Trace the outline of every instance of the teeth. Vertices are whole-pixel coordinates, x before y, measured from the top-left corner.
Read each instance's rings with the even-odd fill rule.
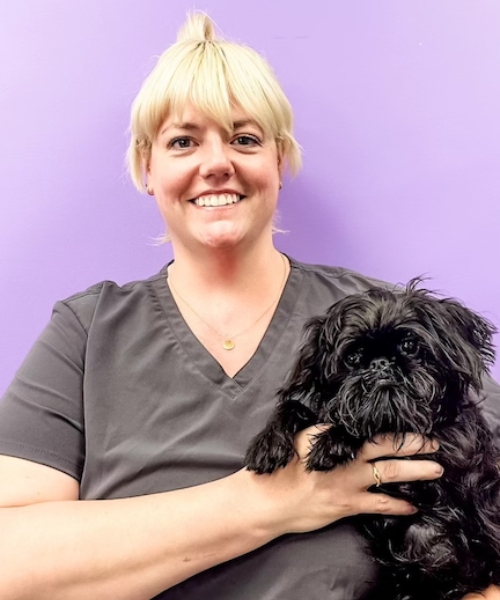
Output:
[[[219,206],[223,206],[231,204],[238,202],[242,198],[236,194],[209,194],[197,198],[194,202],[199,206],[209,206],[214,207]]]

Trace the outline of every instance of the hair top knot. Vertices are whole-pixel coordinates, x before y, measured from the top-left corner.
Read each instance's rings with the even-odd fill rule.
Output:
[[[200,11],[199,11],[194,12],[190,12],[185,23],[178,33],[177,42],[212,42],[216,40],[215,25],[212,19],[205,13]]]

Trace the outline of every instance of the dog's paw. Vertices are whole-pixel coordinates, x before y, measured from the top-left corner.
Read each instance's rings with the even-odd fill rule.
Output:
[[[245,466],[250,470],[260,474],[271,473],[278,469],[286,466],[292,459],[295,452],[293,442],[293,437],[271,429],[266,429],[252,440],[245,457]]]
[[[308,456],[307,465],[308,470],[315,471],[329,471],[352,460],[355,456],[352,448],[335,441],[328,431],[318,435]]]

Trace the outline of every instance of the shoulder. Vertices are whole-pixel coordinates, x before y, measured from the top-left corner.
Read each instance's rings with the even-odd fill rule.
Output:
[[[480,397],[482,401],[482,408],[489,426],[493,433],[497,444],[500,448],[500,384],[493,379],[488,373],[483,379],[483,388]]]
[[[309,286],[328,287],[333,290],[337,290],[340,295],[345,295],[362,292],[374,287],[394,287],[394,284],[369,276],[360,273],[343,267],[318,264],[308,264],[290,259],[292,268],[296,269],[303,275],[304,283]]]
[[[388,283],[343,267],[318,264],[306,264],[290,258],[291,274],[288,287],[293,288],[295,301],[293,311],[305,321],[311,317],[324,313],[329,307],[346,296],[363,292],[375,286],[395,287]]]
[[[113,281],[107,280],[97,283],[80,292],[74,294],[57,302],[54,307],[53,316],[61,316],[70,315],[79,322],[82,328],[88,331],[97,314],[101,315],[114,313],[121,314],[132,311],[137,307],[144,304],[146,298],[154,298],[156,285],[165,278],[166,266],[160,272],[148,278],[129,282],[121,285]]]

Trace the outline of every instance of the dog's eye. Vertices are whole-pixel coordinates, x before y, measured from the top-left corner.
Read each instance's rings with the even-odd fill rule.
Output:
[[[362,354],[361,350],[357,350],[357,351],[347,354],[345,358],[345,363],[350,367],[355,367],[359,365],[361,361],[362,355]]]
[[[419,347],[418,342],[415,338],[409,337],[405,339],[400,343],[400,350],[403,354],[408,355],[415,355],[418,351]]]

